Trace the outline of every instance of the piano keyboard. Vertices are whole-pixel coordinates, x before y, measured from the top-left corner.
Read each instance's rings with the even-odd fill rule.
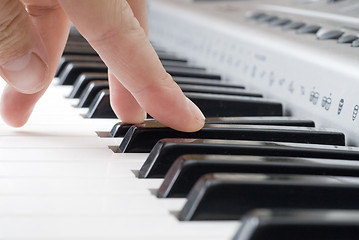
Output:
[[[51,86],[37,106],[28,124],[20,129],[12,129],[1,122],[0,155],[1,175],[0,182],[0,239],[158,239],[230,239],[238,226],[238,222],[201,222],[193,223],[181,222],[169,211],[179,211],[184,203],[185,199],[159,200],[148,190],[158,188],[161,182],[156,179],[147,181],[136,178],[133,171],[140,168],[148,155],[139,153],[134,154],[114,153],[108,146],[120,145],[121,139],[114,138],[100,138],[95,132],[108,131],[119,120],[113,119],[87,119],[82,116],[88,109],[74,109],[77,100],[64,98],[70,93],[71,87]]]
[[[177,53],[176,49],[166,50],[166,44],[154,42],[163,64],[182,88],[186,95],[198,104],[207,117],[205,128],[197,133],[184,134],[170,129],[151,119],[142,124],[131,125],[118,122],[109,106],[109,99],[106,69],[93,51],[79,37],[71,36],[61,63],[57,77],[36,107],[27,125],[19,129],[13,129],[0,122],[0,239],[72,239],[196,239],[251,240],[274,239],[355,239],[359,232],[358,178],[359,174],[359,148],[346,146],[345,135],[339,130],[317,128],[317,122],[310,119],[283,117],[282,103],[274,99],[270,99],[241,83],[228,80],[226,75],[193,61]],[[84,50],[85,54],[72,46],[73,41]],[[244,107],[231,112],[232,105]],[[161,9],[155,1],[150,7]],[[221,100],[221,109],[213,106]]]

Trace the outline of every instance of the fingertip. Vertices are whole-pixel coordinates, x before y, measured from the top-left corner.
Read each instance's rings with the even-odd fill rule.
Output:
[[[135,124],[144,122],[144,121],[147,117],[147,113],[144,111],[142,110],[135,113],[133,111],[132,114],[117,114],[119,119],[123,122],[126,123],[130,123]]]
[[[203,114],[199,108],[189,99],[185,97],[185,102],[187,106],[187,110],[181,115],[176,115],[175,118],[182,118],[181,122],[176,120],[177,119],[170,118],[173,120],[166,123],[167,126],[179,131],[186,132],[194,132],[198,131],[202,129],[205,123],[205,118]]]
[[[10,126],[18,128],[24,126],[28,120],[33,110],[34,106],[33,99],[31,95],[24,95],[20,93],[16,92],[16,90],[9,86],[6,86],[1,97],[0,108],[0,113],[2,118],[4,122]]]
[[[184,125],[184,129],[181,131],[190,132],[194,132],[199,130],[202,129],[205,123],[205,117],[201,111],[191,100],[186,97],[186,100],[188,108],[191,114],[189,115],[193,118],[188,122],[192,123],[185,126]]]
[[[17,111],[12,111],[12,109],[8,109],[10,108],[2,103],[0,105],[0,113],[3,120],[6,124],[10,126],[15,128],[19,128],[25,125],[29,118],[31,114],[32,110],[31,110],[27,112]]]

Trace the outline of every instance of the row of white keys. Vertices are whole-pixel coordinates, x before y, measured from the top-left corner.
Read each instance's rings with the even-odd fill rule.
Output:
[[[70,88],[52,86],[40,101],[27,125],[19,129],[13,129],[0,122],[0,239],[10,240],[15,239],[77,240],[84,239],[158,239],[230,239],[239,225],[237,222],[179,222],[172,212],[180,211],[186,199],[157,199],[150,189],[158,188],[162,180],[156,179],[151,180],[137,179],[132,171],[140,168],[147,154],[129,154],[113,153],[108,146],[117,145],[121,139],[99,138],[95,131],[108,131],[117,120],[113,119],[84,119],[81,115],[87,110],[70,107],[77,102],[63,97],[69,93]]]

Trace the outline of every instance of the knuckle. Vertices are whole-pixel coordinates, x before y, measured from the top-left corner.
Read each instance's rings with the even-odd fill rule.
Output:
[[[17,1],[6,0],[2,2],[0,7],[1,11],[0,18],[0,55],[1,57],[0,64],[4,63],[8,60],[25,51],[29,48],[29,42],[25,41],[29,28],[26,17],[27,17],[26,13],[23,8],[21,4]]]
[[[96,31],[96,33],[88,39],[91,43],[105,43],[105,44],[114,39],[126,41],[127,40],[132,40],[137,38],[143,35],[145,36],[144,32],[140,25],[138,21],[135,17],[130,6],[126,0],[121,0],[117,1],[113,1],[116,3],[111,7],[108,12],[108,17],[105,25],[103,26],[101,31]]]
[[[23,43],[27,33],[28,29],[26,25],[26,14],[24,14],[24,10],[21,5],[17,4],[17,1],[13,1],[4,1],[0,7],[3,7],[1,11],[0,18],[0,54],[1,58],[10,58],[15,55],[22,51],[28,47],[27,45]]]

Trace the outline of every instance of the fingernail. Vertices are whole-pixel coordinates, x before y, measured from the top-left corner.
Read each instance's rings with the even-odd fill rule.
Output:
[[[202,128],[205,121],[205,117],[201,111],[191,100],[187,98],[187,103],[189,108],[192,113],[192,114],[198,122],[200,124]]]
[[[47,72],[47,66],[37,54],[31,52],[21,56],[21,57],[11,60],[3,65],[1,67],[5,78],[10,85],[20,91],[26,93],[33,92],[41,89],[42,85],[45,80],[45,76]]]

